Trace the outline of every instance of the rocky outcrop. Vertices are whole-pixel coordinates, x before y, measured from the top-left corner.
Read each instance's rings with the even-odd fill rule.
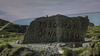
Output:
[[[25,34],[24,39],[22,43],[24,44],[33,43],[45,43],[60,42],[83,42],[84,40],[85,35],[88,25],[89,21],[87,17],[69,17],[62,15],[53,15],[55,16],[45,17],[38,18],[31,22],[29,27]]]
[[[89,26],[94,26],[94,24],[90,22],[89,21]]]

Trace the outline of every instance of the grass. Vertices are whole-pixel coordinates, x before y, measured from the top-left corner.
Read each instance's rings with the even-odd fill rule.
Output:
[[[9,55],[10,56],[18,56],[19,55],[21,51],[23,51],[25,47],[16,47],[18,48],[13,48]]]
[[[87,47],[86,46],[84,50],[82,50],[82,52],[81,52],[77,50],[74,50],[79,52],[77,56],[100,56],[100,42],[95,43],[95,46],[92,48],[91,46]],[[94,42],[91,43],[91,44],[92,45]]]
[[[24,35],[24,33],[20,33],[12,32],[0,31],[1,33],[0,34],[0,38],[5,38],[14,37],[18,37],[22,35]]]
[[[76,55],[80,54],[81,53],[85,50],[86,47],[81,47],[83,48],[79,48],[73,51]]]
[[[12,46],[10,44],[6,43],[2,44],[0,44],[0,47],[12,48]]]
[[[13,42],[19,40],[23,40],[24,36],[24,33],[21,33],[9,32],[2,31],[2,33],[0,33],[0,38],[1,36],[0,40],[0,44],[5,43]]]
[[[22,47],[16,47],[18,48],[13,48],[11,52],[10,51],[9,56],[19,56],[22,52],[23,56],[33,56],[37,53],[35,53],[35,51],[28,49],[30,48]],[[26,50],[26,51],[25,52],[25,50]],[[36,56],[37,56],[38,55],[36,55]]]
[[[72,56],[72,51],[66,47],[62,49],[64,50],[63,56]]]
[[[30,53],[26,53],[28,52],[24,53],[24,55],[22,56],[33,56],[35,53],[34,52]]]
[[[36,54],[36,52],[28,48],[24,47],[16,47],[16,48],[11,46],[11,45],[7,43],[2,43],[4,44],[0,44],[0,56],[18,56],[22,54],[24,55],[22,56],[32,56]],[[26,51],[25,52],[25,50],[26,50]]]
[[[24,37],[24,33],[11,32],[1,31],[0,32],[0,56],[5,56],[9,55],[12,56],[16,56],[14,55],[18,56],[19,52],[19,51],[23,51],[24,49],[24,47],[20,47],[14,48],[10,45],[6,43],[15,42],[18,40],[22,41]],[[94,55],[100,55],[100,42],[99,42],[97,43],[96,43],[94,48],[88,47],[84,47],[76,49],[78,50],[71,51],[71,50],[67,48],[63,48],[64,50],[63,56],[72,56],[72,52],[76,54],[78,56],[84,56],[85,53],[87,56]],[[89,25],[86,35],[86,37],[94,39],[100,39],[100,26],[94,26],[90,27]],[[34,51],[33,53],[26,53],[28,52],[24,53],[24,56],[28,56],[29,54],[29,56],[34,55]],[[91,42],[91,46],[93,43],[95,42]]]
[[[0,56],[1,56],[4,51],[5,53],[5,49],[9,49],[14,48],[12,46],[7,43],[3,44],[0,44]]]
[[[96,39],[100,39],[100,26],[89,26],[87,31],[86,36],[88,38]]]
[[[38,52],[30,49],[31,48],[21,47],[13,47],[9,44],[7,43],[3,44],[5,43],[1,44],[0,45],[0,56],[21,56],[19,55],[28,56],[35,56],[33,55],[37,56],[41,56],[37,54],[39,53]]]
[[[5,43],[14,42],[18,40],[23,40],[23,36],[19,36],[21,37],[16,37],[4,38],[0,38],[0,44]]]
[[[12,50],[13,49],[6,48],[3,50],[2,51],[0,54],[0,56],[8,56],[8,55]]]
[[[95,53],[100,55],[100,42],[97,42],[95,45]]]

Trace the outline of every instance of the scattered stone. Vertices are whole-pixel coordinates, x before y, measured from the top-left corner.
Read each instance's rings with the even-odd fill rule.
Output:
[[[57,51],[60,53],[58,54],[63,54],[64,52],[65,51],[61,49]]]
[[[84,43],[83,42],[82,47],[87,47],[91,46],[90,43]]]
[[[18,40],[17,39],[16,44],[20,44],[20,41]]]

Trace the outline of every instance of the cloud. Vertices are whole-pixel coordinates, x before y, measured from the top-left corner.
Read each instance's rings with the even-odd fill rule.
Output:
[[[99,4],[100,6],[100,0],[0,0],[0,17],[1,17],[5,19],[7,19],[11,21],[22,19],[30,18],[35,17],[45,16],[46,14],[50,15],[57,14],[69,14],[82,13],[89,12],[100,11]]]
[[[5,15],[7,12],[0,10],[0,15]]]
[[[7,20],[10,21],[8,20],[13,21],[15,19],[16,19],[18,18],[14,15],[9,15],[9,13],[5,11],[1,10],[0,11],[0,18],[3,19]]]

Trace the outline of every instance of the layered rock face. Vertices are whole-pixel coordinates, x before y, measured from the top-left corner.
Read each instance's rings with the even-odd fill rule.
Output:
[[[83,42],[84,40],[84,39],[88,25],[89,21],[88,18],[82,17],[69,17],[62,15],[53,15],[55,16],[45,17],[37,18],[33,21],[30,23],[29,27],[26,32],[24,38],[23,42],[22,42],[23,44],[38,43],[45,43],[60,42]]]

